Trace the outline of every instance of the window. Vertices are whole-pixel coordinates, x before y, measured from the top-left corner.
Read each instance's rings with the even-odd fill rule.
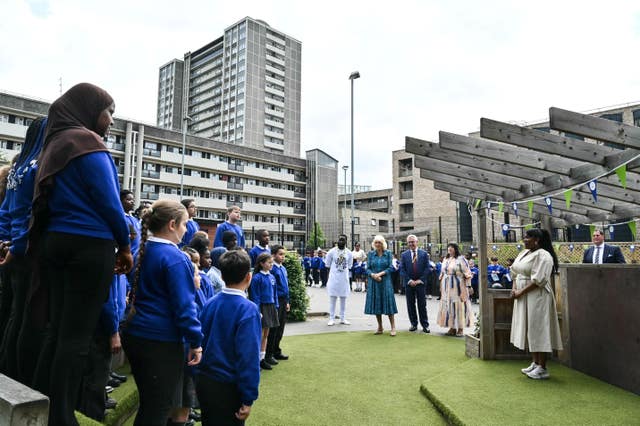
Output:
[[[353,220],[355,225],[359,225],[360,223],[360,218],[358,217],[354,217]]]

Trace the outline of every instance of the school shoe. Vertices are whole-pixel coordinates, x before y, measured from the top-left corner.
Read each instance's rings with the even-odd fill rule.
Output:
[[[350,321],[349,321],[345,319],[343,320],[342,321],[341,319],[340,324],[348,325],[351,325]]]
[[[105,386],[105,392],[108,394],[112,392],[114,388],[110,386],[106,385],[108,386]]]
[[[534,362],[533,362],[526,368],[521,369],[522,374],[526,374],[534,370],[538,365]]]
[[[333,319],[330,319],[327,324],[329,326],[333,326],[335,323]]]
[[[117,406],[117,402],[115,399],[111,398],[107,398],[105,402],[105,408],[108,409],[113,409]]]
[[[201,421],[201,414],[197,412],[192,408],[190,409],[189,418],[197,422]]]
[[[412,325],[409,329],[410,332],[413,332],[417,330],[417,326]]]
[[[273,366],[278,365],[278,361],[272,356],[270,357],[266,357],[265,360],[267,363]]]
[[[268,363],[267,363],[265,359],[264,359],[260,361],[260,368],[264,370],[271,370],[274,368]]]
[[[110,375],[110,377],[119,381],[123,383],[127,381],[127,376],[125,375],[121,375],[115,372],[111,372]]]
[[[429,327],[426,327],[422,329],[423,333],[428,334],[430,333],[430,331]]]
[[[537,365],[534,370],[531,371],[525,374],[529,377],[529,378],[537,380],[547,379],[549,378],[549,374],[547,370],[539,365]]]
[[[434,298],[430,295],[428,295],[427,298],[428,300],[432,300]]]
[[[119,387],[122,382],[114,378],[110,378],[107,383],[107,385],[112,387],[114,388]]]
[[[277,360],[288,360],[289,358],[289,356],[281,353],[277,354],[275,354],[274,357]]]

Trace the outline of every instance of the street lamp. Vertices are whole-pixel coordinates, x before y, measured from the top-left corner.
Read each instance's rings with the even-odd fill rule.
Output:
[[[187,121],[194,121],[190,116],[186,115],[183,118],[183,127],[182,150],[181,172],[180,185],[180,202],[183,198],[183,192],[184,172],[186,144],[187,128],[188,126]]]
[[[280,235],[280,245],[283,245],[283,236],[280,228],[281,218],[281,214],[280,209],[277,209],[278,217],[278,232]]]
[[[341,167],[344,171],[344,193],[343,191],[344,199],[344,203],[342,211],[342,234],[346,233],[345,232],[344,226],[345,222],[346,210],[346,204],[347,184],[347,171],[349,167],[349,166],[345,165]]]
[[[355,244],[354,237],[355,231],[354,198],[354,131],[354,80],[360,78],[360,75],[358,71],[355,71],[350,74],[349,79],[351,82],[351,235],[352,247],[353,249]]]

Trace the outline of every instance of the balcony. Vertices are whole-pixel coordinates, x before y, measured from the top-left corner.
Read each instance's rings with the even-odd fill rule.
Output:
[[[302,214],[302,215],[306,214],[306,210],[304,209],[300,209],[294,208],[294,211],[293,209],[294,214]]]
[[[306,225],[302,224],[294,224],[293,226],[293,230],[296,231],[305,231],[306,229]]]
[[[403,191],[401,190],[399,195],[400,197],[400,199],[412,199],[413,197],[413,191],[411,190],[407,190]]]
[[[142,170],[142,177],[146,177],[150,178],[159,179],[160,177],[160,172],[155,171],[151,170]]]
[[[400,216],[400,222],[410,222],[414,220],[414,216],[412,211],[411,213],[401,213]]]
[[[299,198],[306,199],[306,193],[295,192],[294,195],[295,198]]]
[[[243,202],[241,201],[227,201],[226,203],[226,207],[237,206],[241,208],[242,208],[243,204]]]
[[[242,183],[238,183],[229,181],[227,183],[227,189],[243,190],[243,185]]]
[[[233,170],[241,172],[244,172],[244,165],[240,164],[228,163],[228,170]]]
[[[161,155],[160,151],[156,150],[152,150],[148,149],[144,148],[146,149],[143,149],[143,155],[145,155],[160,158],[161,156]]]
[[[294,180],[297,182],[306,182],[306,177],[304,173],[295,173],[294,176]]]
[[[413,171],[412,167],[400,167],[399,170],[399,177],[409,177],[413,176]]]
[[[141,192],[140,197],[141,199],[148,200],[157,200],[159,199],[159,195],[158,193],[150,192]]]

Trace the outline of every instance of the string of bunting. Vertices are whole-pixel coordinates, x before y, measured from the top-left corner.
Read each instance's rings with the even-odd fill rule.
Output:
[[[573,191],[581,186],[586,185],[590,191],[595,202],[597,203],[597,185],[598,179],[611,174],[615,172],[623,188],[626,189],[626,168],[627,164],[640,158],[640,154],[628,160],[614,169],[599,175],[587,181],[557,192],[520,201],[511,202],[511,206],[514,213],[518,218],[518,205],[527,203],[528,213],[532,218],[534,201],[543,200],[550,213],[552,213],[552,197],[564,195],[566,207],[570,208]],[[609,233],[613,236],[616,226],[628,225],[633,235],[636,236],[637,222],[639,219],[633,219],[626,222],[620,222],[608,225]],[[500,223],[503,234],[505,237],[510,229],[527,229],[536,226],[539,222],[522,226],[514,226],[509,224],[505,224],[494,220],[487,214],[487,218],[496,223]],[[486,207],[488,211],[492,209],[494,203],[497,204],[498,213],[504,212],[504,201],[498,202],[486,202]],[[474,205],[475,209],[479,208],[483,200],[477,198]],[[590,227],[591,233],[595,230],[597,224],[583,224]]]

